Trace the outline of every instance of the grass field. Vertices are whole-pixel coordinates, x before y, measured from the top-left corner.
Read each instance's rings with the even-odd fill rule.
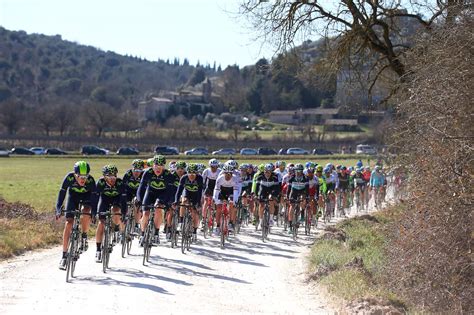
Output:
[[[133,158],[127,158],[110,156],[98,158],[80,157],[39,157],[13,157],[0,159],[0,195],[6,200],[10,202],[18,201],[29,204],[41,212],[53,211],[59,188],[66,173],[72,170],[74,163],[78,160],[84,159],[91,164],[91,172],[96,180],[100,177],[102,166],[109,163],[115,164],[119,170],[119,174],[123,174],[128,169]],[[313,156],[291,159],[286,159],[287,162],[304,162],[309,159],[320,164],[325,164],[329,162],[337,164],[353,165],[358,161],[351,156],[351,159],[346,159],[339,157],[330,160],[328,157],[321,158]],[[248,163],[262,163],[266,160],[256,160],[256,158],[244,160]],[[204,160],[198,160],[194,159],[193,162],[200,162],[207,163],[208,159]],[[276,157],[268,157],[268,161],[275,161]],[[239,163],[244,159],[238,158]],[[362,160],[366,164],[367,160]]]

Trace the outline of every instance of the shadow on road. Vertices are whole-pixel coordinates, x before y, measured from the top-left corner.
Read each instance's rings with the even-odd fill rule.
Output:
[[[168,295],[174,295],[165,289],[161,287],[149,284],[138,282],[132,282],[122,281],[108,277],[99,277],[95,276],[93,277],[78,277],[73,280],[75,283],[79,283],[87,284],[92,283],[100,285],[111,286],[117,285],[125,287],[137,288],[146,289],[158,293]]]
[[[250,282],[243,280],[235,278],[217,274],[203,272],[195,271],[191,269],[185,267],[179,266],[174,266],[169,264],[157,263],[153,260],[156,260],[156,257],[151,257],[149,264],[154,266],[167,268],[176,271],[177,273],[186,275],[191,276],[196,276],[216,279],[228,281],[245,284],[251,284]]]
[[[127,276],[129,276],[137,278],[142,278],[158,280],[170,282],[180,285],[190,286],[194,284],[188,282],[176,279],[166,277],[159,275],[152,274],[146,273],[140,270],[135,269],[123,268],[112,268],[109,272],[110,274],[117,273],[122,273],[126,275]]]

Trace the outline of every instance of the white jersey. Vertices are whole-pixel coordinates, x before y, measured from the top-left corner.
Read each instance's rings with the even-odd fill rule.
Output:
[[[239,197],[239,180],[234,174],[229,181],[225,179],[225,174],[221,174],[216,180],[216,184],[214,189],[213,198],[216,203],[216,204],[220,204],[219,195],[222,189],[223,190],[232,190],[232,200],[236,203]]]
[[[278,167],[274,172],[275,172],[275,175],[276,173],[278,177],[278,181],[281,183],[283,183],[283,180],[284,176],[288,174],[288,172],[285,168],[282,173]]]
[[[288,184],[290,179],[292,176],[288,173],[284,175],[282,179],[282,184]]]
[[[205,189],[210,188],[208,189],[213,190],[215,186],[215,183],[220,174],[221,170],[219,168],[215,171],[217,172],[212,172],[211,168],[209,167],[204,170],[202,175],[204,188]]]

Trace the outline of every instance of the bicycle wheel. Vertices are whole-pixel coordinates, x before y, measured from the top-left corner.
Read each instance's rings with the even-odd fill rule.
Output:
[[[181,230],[181,250],[184,255],[186,247],[187,246],[186,242],[188,241],[188,234],[187,227],[188,229],[187,215],[187,211],[186,209],[184,220],[183,218],[183,222]]]
[[[191,216],[188,216],[188,230],[187,235],[188,235],[187,239],[186,250],[189,251],[190,251],[190,246],[192,242],[193,230],[193,221]]]
[[[305,235],[309,236],[310,235],[312,219],[312,210],[311,208],[307,206],[305,210]]]
[[[225,222],[225,217],[224,213],[221,214],[220,227],[221,231],[220,232],[221,244],[221,248],[224,248],[225,242],[225,235],[226,231]]]
[[[297,205],[296,209],[294,210],[293,217],[293,221],[292,219],[293,225],[292,229],[293,235],[293,240],[295,240],[296,242],[298,230],[299,208],[301,206]]]
[[[134,220],[130,220],[130,224],[128,225],[128,229],[126,233],[126,249],[127,255],[130,255],[130,252],[133,240],[132,231],[134,227]]]
[[[237,208],[237,213],[235,225],[235,232],[236,234],[240,233],[240,227],[242,220],[242,207],[240,204]]]
[[[150,253],[149,249],[150,237],[150,225],[149,227],[150,222],[149,222],[144,234],[143,239],[143,251],[144,249],[143,256],[143,266],[148,260],[148,256]]]
[[[209,206],[208,205],[206,208],[206,214],[204,218],[203,216],[203,235],[206,240],[208,235],[209,229],[210,212],[211,210]]]
[[[104,240],[102,244],[102,257],[103,271],[105,274],[107,267],[108,263],[109,247],[109,243],[110,241],[109,236],[110,238],[109,229],[107,225],[104,230]]]
[[[66,263],[66,282],[69,282],[69,279],[73,277],[73,266],[75,251],[76,235],[75,231],[73,231],[70,236],[68,249]]]

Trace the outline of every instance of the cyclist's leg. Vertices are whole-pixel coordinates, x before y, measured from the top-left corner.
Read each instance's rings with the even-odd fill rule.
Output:
[[[64,228],[63,233],[63,254],[64,258],[67,252],[70,235],[73,227],[74,218],[74,214],[71,212],[73,211],[78,207],[79,199],[74,195],[70,193],[69,194],[66,203],[65,209],[66,213],[65,215],[66,219]]]
[[[101,196],[98,205],[97,210],[99,214],[99,220],[96,231],[96,238],[97,252],[101,252],[101,246],[103,238],[104,233],[105,223],[106,216],[99,213],[101,213],[106,212],[110,206],[110,204],[108,200],[103,196]]]

